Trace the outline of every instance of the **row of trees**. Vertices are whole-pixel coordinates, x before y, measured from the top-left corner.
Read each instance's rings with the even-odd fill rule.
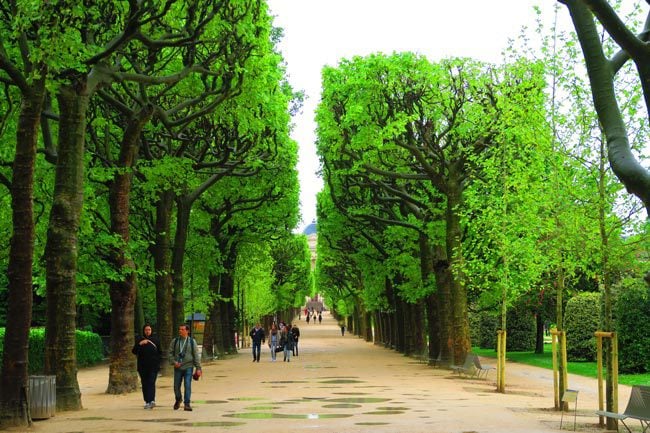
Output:
[[[30,421],[25,396],[27,381],[27,338],[31,322],[46,322],[45,374],[56,375],[58,410],[81,409],[81,397],[76,377],[75,330],[80,321],[92,325],[94,316],[103,311],[110,314],[110,354],[109,393],[127,392],[136,389],[135,363],[131,352],[135,330],[146,320],[154,322],[162,342],[169,341],[189,310],[210,310],[205,351],[233,351],[235,326],[242,320],[292,308],[311,287],[306,238],[291,234],[298,221],[297,145],[289,138],[291,114],[300,107],[301,95],[293,91],[286,81],[282,59],[274,47],[282,33],[273,27],[265,2],[242,0],[224,2],[171,0],[155,2],[135,1],[124,2],[102,1],[83,6],[73,1],[8,1],[0,5],[0,82],[4,90],[0,112],[2,202],[5,250],[2,259],[7,278],[0,291],[6,325],[0,391],[0,423],[24,425]],[[45,299],[46,317],[32,315],[33,294]],[[244,293],[238,303],[236,312],[235,294]],[[264,278],[251,279],[249,270]]]
[[[555,316],[548,318],[562,331],[566,291],[601,291],[605,300],[605,330],[612,330],[611,284],[627,275],[642,276],[647,270],[647,232],[638,211],[649,206],[647,174],[633,149],[645,145],[648,137],[648,106],[647,53],[648,25],[634,20],[638,13],[626,17],[627,23],[604,1],[563,1],[572,16],[577,35],[539,23],[542,49],[531,48],[526,37],[505,54],[501,66],[457,58],[434,62],[410,53],[356,57],[324,69],[322,101],[317,111],[318,147],[326,188],[318,197],[319,236],[317,274],[319,289],[357,320],[351,324],[370,339],[369,324],[374,323],[377,341],[410,355],[428,351],[428,357],[461,362],[470,348],[468,310],[499,310],[500,329],[507,330],[506,311],[515,300],[525,298],[537,303],[540,327],[546,306],[544,292],[554,294]],[[604,38],[593,17],[597,17],[610,37]],[[614,174],[635,197],[624,195]],[[628,29],[642,26],[640,37]]]

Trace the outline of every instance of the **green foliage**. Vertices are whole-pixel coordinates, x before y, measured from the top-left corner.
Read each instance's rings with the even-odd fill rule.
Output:
[[[507,350],[518,351],[527,351],[535,349],[536,335],[536,320],[529,307],[524,302],[517,302],[507,311]]]
[[[601,318],[601,295],[598,293],[580,293],[572,298],[567,302],[565,316],[565,329],[567,337],[567,353],[568,359],[574,361],[579,360],[594,361],[596,354],[596,343],[594,332],[600,328]]]
[[[100,336],[94,332],[76,330],[76,344],[77,366],[82,367],[90,366],[100,363],[104,358],[104,347]],[[28,354],[30,374],[42,374],[44,370],[45,338],[45,328],[31,328],[29,335],[29,350]],[[0,328],[0,363],[4,353],[4,344],[5,328]]]
[[[476,346],[485,349],[496,349],[496,333],[499,327],[499,320],[492,312],[483,311],[474,314],[470,314],[470,329],[472,337],[472,346]]]
[[[621,371],[629,373],[650,372],[650,333],[648,333],[648,325],[650,321],[650,288],[639,278],[631,278],[622,281],[618,289],[618,297],[615,305],[616,327],[618,333],[619,355],[619,367]]]

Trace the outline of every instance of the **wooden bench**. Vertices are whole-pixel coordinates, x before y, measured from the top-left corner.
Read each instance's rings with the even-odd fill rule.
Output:
[[[631,429],[624,421],[628,419],[636,419],[641,423],[642,433],[647,433],[650,429],[650,386],[633,386],[627,406],[623,413],[619,413],[603,411],[596,411],[597,415],[620,420],[629,432],[632,433]]]

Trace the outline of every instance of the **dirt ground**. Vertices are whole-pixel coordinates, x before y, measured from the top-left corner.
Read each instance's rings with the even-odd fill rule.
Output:
[[[261,362],[253,364],[250,349],[227,359],[204,363],[202,380],[193,383],[192,392],[193,413],[171,408],[174,401],[171,377],[159,377],[157,384],[157,408],[144,411],[141,391],[117,396],[105,394],[108,378],[108,366],[81,370],[78,377],[82,393],[83,411],[58,413],[51,419],[36,421],[30,429],[10,429],[11,432],[27,431],[35,433],[110,432],[302,432],[445,433],[547,432],[560,431],[561,413],[553,410],[552,376],[550,371],[512,363],[507,364],[507,393],[495,393],[495,371],[490,372],[487,379],[463,379],[444,369],[436,369],[348,334],[342,337],[334,320],[326,313],[322,324],[306,324],[304,320],[294,322],[301,330],[298,356],[285,363],[280,355],[277,362],[271,362],[269,348],[263,345]],[[598,426],[596,380],[570,375],[569,388],[578,390],[577,432],[603,432]],[[564,413],[562,430],[573,430],[573,412]],[[629,387],[621,386],[619,399],[622,411],[629,396]],[[483,364],[492,364],[493,360],[483,359]]]

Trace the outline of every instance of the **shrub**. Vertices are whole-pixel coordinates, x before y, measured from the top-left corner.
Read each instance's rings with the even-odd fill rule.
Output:
[[[650,290],[640,278],[625,280],[621,283],[617,301],[615,305],[616,327],[618,335],[619,353],[619,368],[621,372],[630,373],[637,373],[650,372],[650,336],[647,325],[650,321]]]
[[[498,318],[489,312],[481,312],[478,316],[478,320],[479,331],[477,334],[477,345],[482,349],[496,349],[496,340],[497,342],[496,334],[499,322]]]
[[[522,302],[516,304],[507,311],[507,320],[506,324],[507,330],[506,343],[507,351],[517,351],[526,352],[535,350],[536,336],[536,322],[535,317],[529,306]]]
[[[569,361],[594,361],[596,356],[596,340],[594,334],[600,327],[601,319],[601,297],[600,293],[587,292],[576,295],[567,302],[565,313],[565,328],[567,339],[567,356]]]
[[[80,367],[95,365],[103,360],[103,345],[99,335],[91,332],[76,330],[76,343],[77,365]],[[44,328],[31,328],[29,335],[29,374],[42,374],[44,370],[45,338],[45,332]],[[0,364],[4,354],[3,346],[4,342],[5,328],[0,328]]]

